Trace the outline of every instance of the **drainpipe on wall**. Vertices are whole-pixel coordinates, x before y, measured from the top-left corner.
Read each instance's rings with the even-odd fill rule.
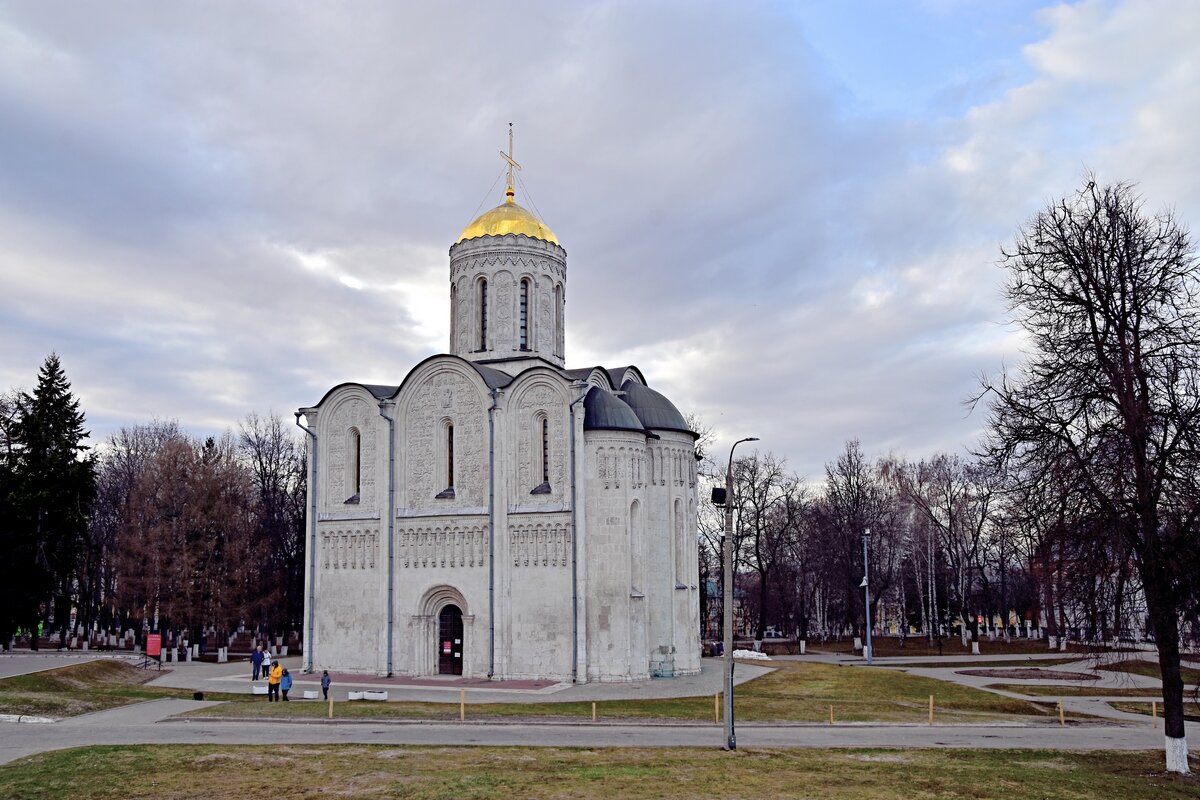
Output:
[[[318,437],[315,431],[302,424],[300,419],[304,411],[299,411],[294,413],[296,425],[310,437],[310,470],[308,486],[310,505],[309,513],[310,533],[309,544],[308,609],[307,630],[304,643],[305,662],[301,672],[308,673],[313,672],[315,644],[315,597],[316,563],[317,503],[318,488],[317,483]]]
[[[497,406],[498,389],[491,389],[492,403],[488,410],[489,436],[489,487],[488,510],[489,577],[488,590],[489,614],[489,666],[487,675],[489,679],[493,678],[495,670],[495,604],[494,599],[495,577],[495,544],[494,540],[495,528],[495,490],[494,481],[495,477],[494,412]]]
[[[387,677],[393,677],[394,593],[394,530],[395,508],[395,420],[385,412],[386,408],[394,408],[395,402],[379,401],[379,413],[388,423],[389,430],[388,439],[388,498],[386,511],[387,521],[387,596],[386,637],[387,645],[386,668]]]
[[[578,569],[577,565],[578,553],[577,520],[577,484],[575,406],[587,396],[587,384],[576,384],[575,388],[580,389],[583,393],[569,404],[570,434],[570,477],[571,491],[572,589],[572,682],[578,682]]]

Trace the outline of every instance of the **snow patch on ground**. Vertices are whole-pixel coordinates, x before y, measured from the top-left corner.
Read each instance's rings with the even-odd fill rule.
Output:
[[[749,650],[739,649],[733,651],[733,658],[737,659],[758,660],[766,661],[771,659],[766,653]]]
[[[49,724],[59,721],[55,718],[50,718],[26,715],[0,714],[0,722],[11,723],[36,724]]]

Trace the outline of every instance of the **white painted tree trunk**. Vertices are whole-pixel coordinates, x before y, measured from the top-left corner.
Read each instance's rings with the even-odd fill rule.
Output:
[[[861,637],[856,636],[853,640],[853,649],[856,651],[861,651],[863,646]]]
[[[1189,774],[1188,755],[1186,737],[1175,738],[1171,737],[1165,737],[1166,768],[1168,772],[1184,774]]]
[[[972,641],[971,645],[972,655],[980,655],[979,642],[975,641]]]
[[[1052,635],[1047,635],[1048,649],[1052,650],[1056,649],[1057,645],[1057,637]]]
[[[806,640],[801,639],[803,640],[799,640],[799,654],[804,655],[806,651]]]

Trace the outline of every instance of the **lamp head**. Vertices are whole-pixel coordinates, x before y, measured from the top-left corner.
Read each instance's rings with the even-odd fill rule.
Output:
[[[868,577],[864,576],[861,583],[859,588],[867,588],[868,586]]]

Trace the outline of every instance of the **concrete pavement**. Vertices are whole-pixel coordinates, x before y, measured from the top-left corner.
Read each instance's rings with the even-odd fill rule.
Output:
[[[349,691],[386,690],[391,700],[458,703],[460,690],[465,691],[467,703],[530,703],[674,698],[711,695],[720,691],[722,676],[721,661],[703,658],[700,675],[627,683],[554,684],[540,688],[509,688],[503,686],[463,686],[451,679],[439,684],[436,680],[425,680],[417,684],[403,678],[387,679],[337,677],[331,689],[331,698],[344,701]],[[192,662],[172,665],[171,670],[148,684],[198,691],[250,694],[250,668],[248,663],[218,664]],[[285,657],[281,661],[293,676],[292,696],[300,697],[303,690],[319,690],[320,673],[300,674],[301,661],[299,657]],[[735,686],[774,670],[766,661],[764,665],[738,663],[735,668]],[[264,686],[266,680],[259,680],[257,685]]]
[[[720,747],[724,741],[723,726],[712,724],[643,725],[575,723],[436,723],[388,721],[239,722],[171,719],[173,715],[211,704],[184,700],[160,700],[86,715],[50,725],[0,725],[0,765],[41,752],[91,745],[180,744],[367,744],[622,747]],[[799,724],[787,725],[745,724],[737,726],[738,747],[863,748],[1001,748],[1081,751],[1098,750],[1150,750],[1162,748],[1162,733],[1144,721],[1139,727],[1103,725],[1059,727],[1055,725],[939,725]],[[1189,725],[1188,733],[1194,743],[1200,735],[1200,726]]]
[[[349,720],[292,722],[261,720],[253,722],[171,718],[177,714],[212,704],[185,700],[158,700],[63,720],[49,725],[0,724],[0,764],[48,750],[98,744],[315,744],[384,743],[388,744],[631,747],[683,746],[718,747],[723,743],[723,727],[711,724],[642,724],[502,722],[448,724],[413,721]],[[1094,698],[1066,698],[1067,711],[1110,717],[1111,723],[1078,725],[990,723],[985,725],[771,724],[749,723],[737,726],[740,747],[906,747],[1029,748],[1068,750],[1134,750],[1162,748],[1162,732],[1145,717],[1120,713]],[[721,661],[705,658],[701,675],[633,684],[559,684],[537,690],[466,688],[468,702],[546,702],[711,695],[720,689]],[[249,693],[251,684],[246,665],[194,663],[177,664],[151,684],[193,690]],[[387,686],[391,699],[458,702],[458,686]],[[0,674],[51,668],[69,663],[60,653],[5,663],[16,656],[0,657]],[[957,674],[972,662],[951,668],[908,668],[914,673],[975,686],[1006,680]],[[735,673],[739,684],[770,671],[769,661],[763,665],[738,663]],[[790,657],[786,659],[852,663],[855,659],[836,655]],[[317,685],[317,675],[298,676],[294,693]],[[358,686],[347,681],[334,689],[335,699]],[[1200,741],[1200,726],[1188,724],[1190,741]],[[283,663],[296,674],[300,659],[286,657]],[[362,688],[380,688],[379,682],[362,683]],[[1029,656],[1016,656],[1013,661],[1028,663]],[[1006,693],[1024,699],[1053,700]]]

